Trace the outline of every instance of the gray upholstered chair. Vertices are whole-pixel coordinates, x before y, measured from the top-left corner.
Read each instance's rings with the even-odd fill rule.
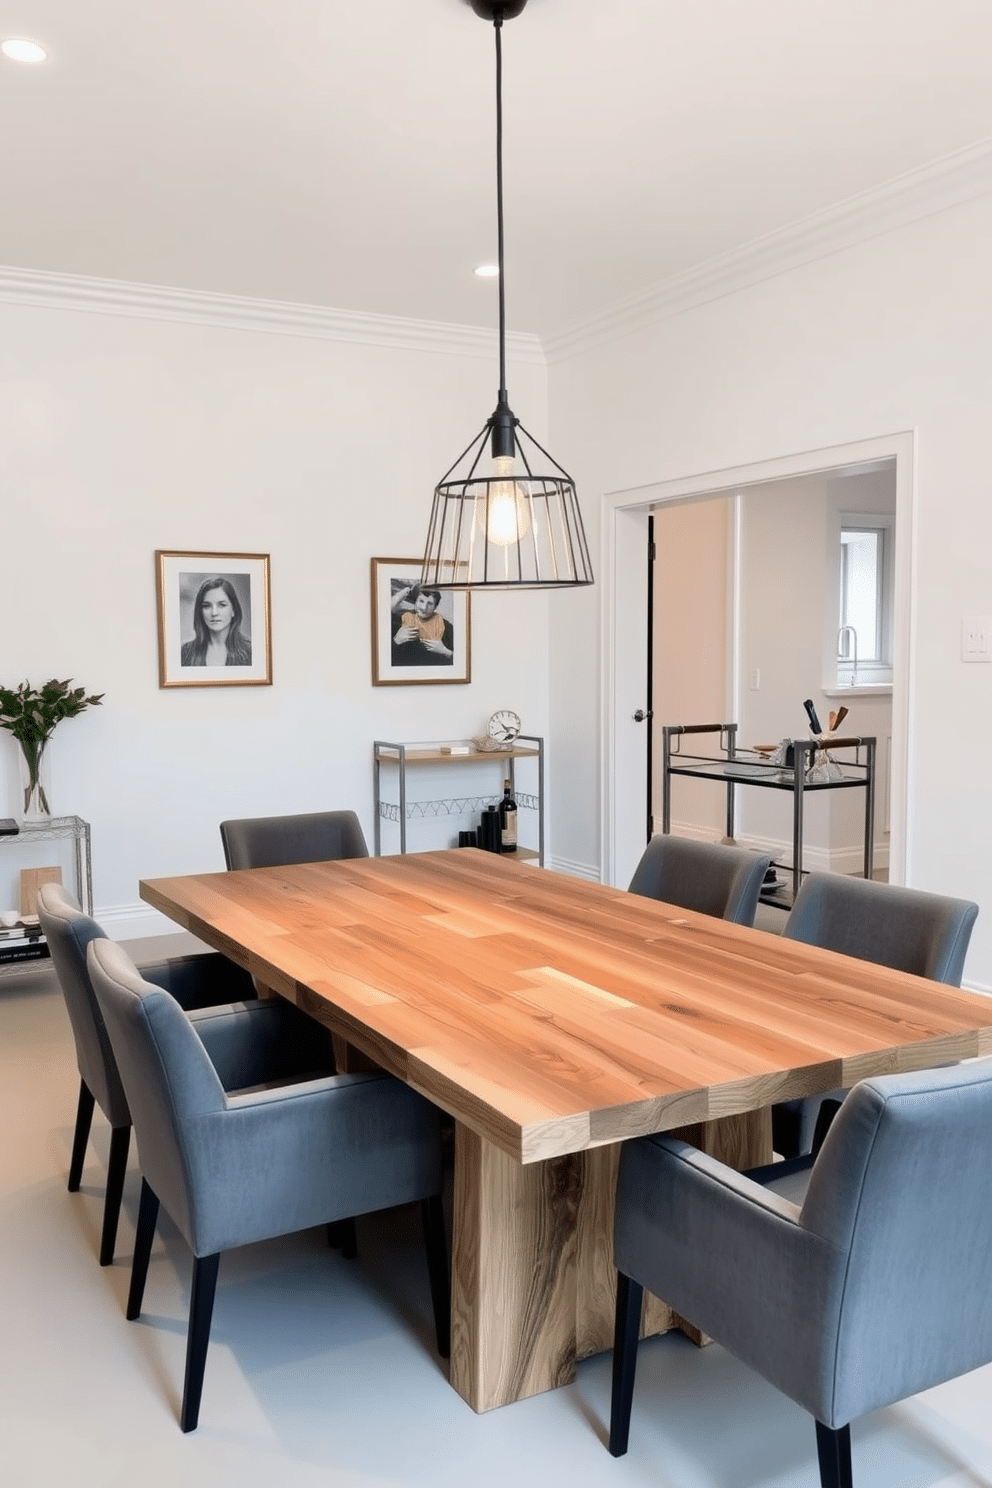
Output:
[[[969,901],[838,874],[812,873],[804,880],[784,928],[782,936],[943,983],[959,986],[978,905]],[[788,1158],[809,1152],[827,1123],[819,1115],[829,1119],[846,1092],[836,1089],[811,1099],[781,1103],[773,1107],[773,1144],[777,1152]]]
[[[201,1015],[196,1029],[172,997],[144,981],[122,948],[102,939],[88,948],[88,963],[135,1126],[142,1182],[127,1318],[138,1318],[160,1202],[190,1247],[194,1257],[181,1428],[190,1432],[197,1424],[220,1253],[227,1249],[413,1201],[420,1200],[439,1353],[446,1357],[449,1346],[449,1282],[441,1195],[442,1171],[438,1109],[390,1075],[369,1073],[305,1078],[322,1030],[290,1004],[263,1001]]]
[[[653,838],[645,849],[629,886],[629,891],[740,924],[753,925],[762,881],[771,862],[771,857],[745,849],[663,834]]]
[[[989,1284],[988,1238],[992,1228],[992,1061],[984,1060],[924,1072],[872,1078],[855,1086],[833,1123],[815,1163],[802,1175],[783,1164],[741,1175],[672,1136],[645,1137],[626,1144],[621,1155],[615,1218],[615,1255],[619,1274],[610,1450],[617,1457],[627,1450],[642,1287],[648,1287],[815,1417],[822,1488],[852,1488],[850,1421],[992,1361],[992,1288]]]
[[[227,870],[262,868],[370,856],[357,815],[348,809],[327,812],[228,820],[219,824]],[[349,1219],[328,1227],[328,1242],[340,1247],[346,1258],[353,1259],[358,1255],[355,1224]]]
[[[357,815],[352,811],[342,810],[318,813],[230,820],[221,823],[220,828],[227,869],[236,870],[370,856]]]
[[[45,884],[38,893],[38,913],[65,1001],[75,1043],[80,1085],[68,1183],[70,1193],[79,1190],[95,1104],[99,1106],[112,1127],[100,1251],[100,1265],[109,1265],[113,1259],[130,1138],[131,1118],[113,1054],[86,967],[86,949],[89,942],[106,934],[60,884]],[[169,990],[184,1008],[193,1009],[255,997],[251,978],[226,958],[213,952],[165,959],[142,969],[145,979]]]

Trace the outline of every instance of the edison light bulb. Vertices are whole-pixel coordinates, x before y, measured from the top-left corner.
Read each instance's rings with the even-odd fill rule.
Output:
[[[493,461],[493,472],[496,479],[488,486],[488,500],[484,497],[477,502],[477,525],[491,543],[503,547],[513,545],[531,529],[527,485],[513,479],[514,461],[513,456],[496,456]]]

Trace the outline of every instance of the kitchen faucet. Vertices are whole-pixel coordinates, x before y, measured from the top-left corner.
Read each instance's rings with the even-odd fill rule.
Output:
[[[842,648],[842,638],[848,635],[850,643],[850,654],[853,661],[850,683],[851,687],[857,684],[858,658],[858,651],[857,632],[855,627],[849,624],[840,626],[837,637],[837,661],[848,661],[848,650]]]

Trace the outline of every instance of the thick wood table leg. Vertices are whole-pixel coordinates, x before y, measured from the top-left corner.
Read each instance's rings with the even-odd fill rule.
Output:
[[[584,1165],[577,1222],[576,1348],[579,1359],[613,1347],[616,1283],[613,1249],[613,1222],[620,1144],[587,1151],[581,1155]],[[763,1110],[684,1128],[673,1133],[738,1170],[771,1162],[770,1111]],[[707,1341],[698,1329],[674,1312],[664,1301],[645,1290],[640,1331],[641,1337],[662,1333],[676,1325],[697,1344]]]
[[[677,1129],[671,1133],[738,1171],[767,1164],[773,1160],[771,1137],[771,1108],[767,1107]]]
[[[376,1072],[382,1068],[375,1061],[351,1044],[342,1035],[330,1033],[336,1070],[338,1074],[362,1072]]]
[[[612,1145],[524,1167],[460,1123],[456,1127],[452,1299],[451,1384],[480,1413],[572,1381],[576,1359],[607,1349],[613,1344],[616,1278],[613,1255],[613,1216],[620,1146]],[[678,1135],[740,1169],[770,1160],[770,1115],[765,1111],[682,1129]],[[698,1343],[704,1337],[658,1298],[645,1291],[641,1337],[679,1326]]]
[[[479,1413],[567,1383],[575,1376],[575,1275],[576,1219],[583,1156],[570,1156],[524,1166],[459,1123],[456,1132],[452,1284],[452,1330],[450,1375],[452,1386]]]

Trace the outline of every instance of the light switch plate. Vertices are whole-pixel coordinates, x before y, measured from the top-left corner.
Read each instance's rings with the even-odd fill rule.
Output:
[[[989,646],[992,642],[992,617],[984,616],[973,616],[963,618],[962,625],[961,656],[964,662],[992,662],[992,651]]]

